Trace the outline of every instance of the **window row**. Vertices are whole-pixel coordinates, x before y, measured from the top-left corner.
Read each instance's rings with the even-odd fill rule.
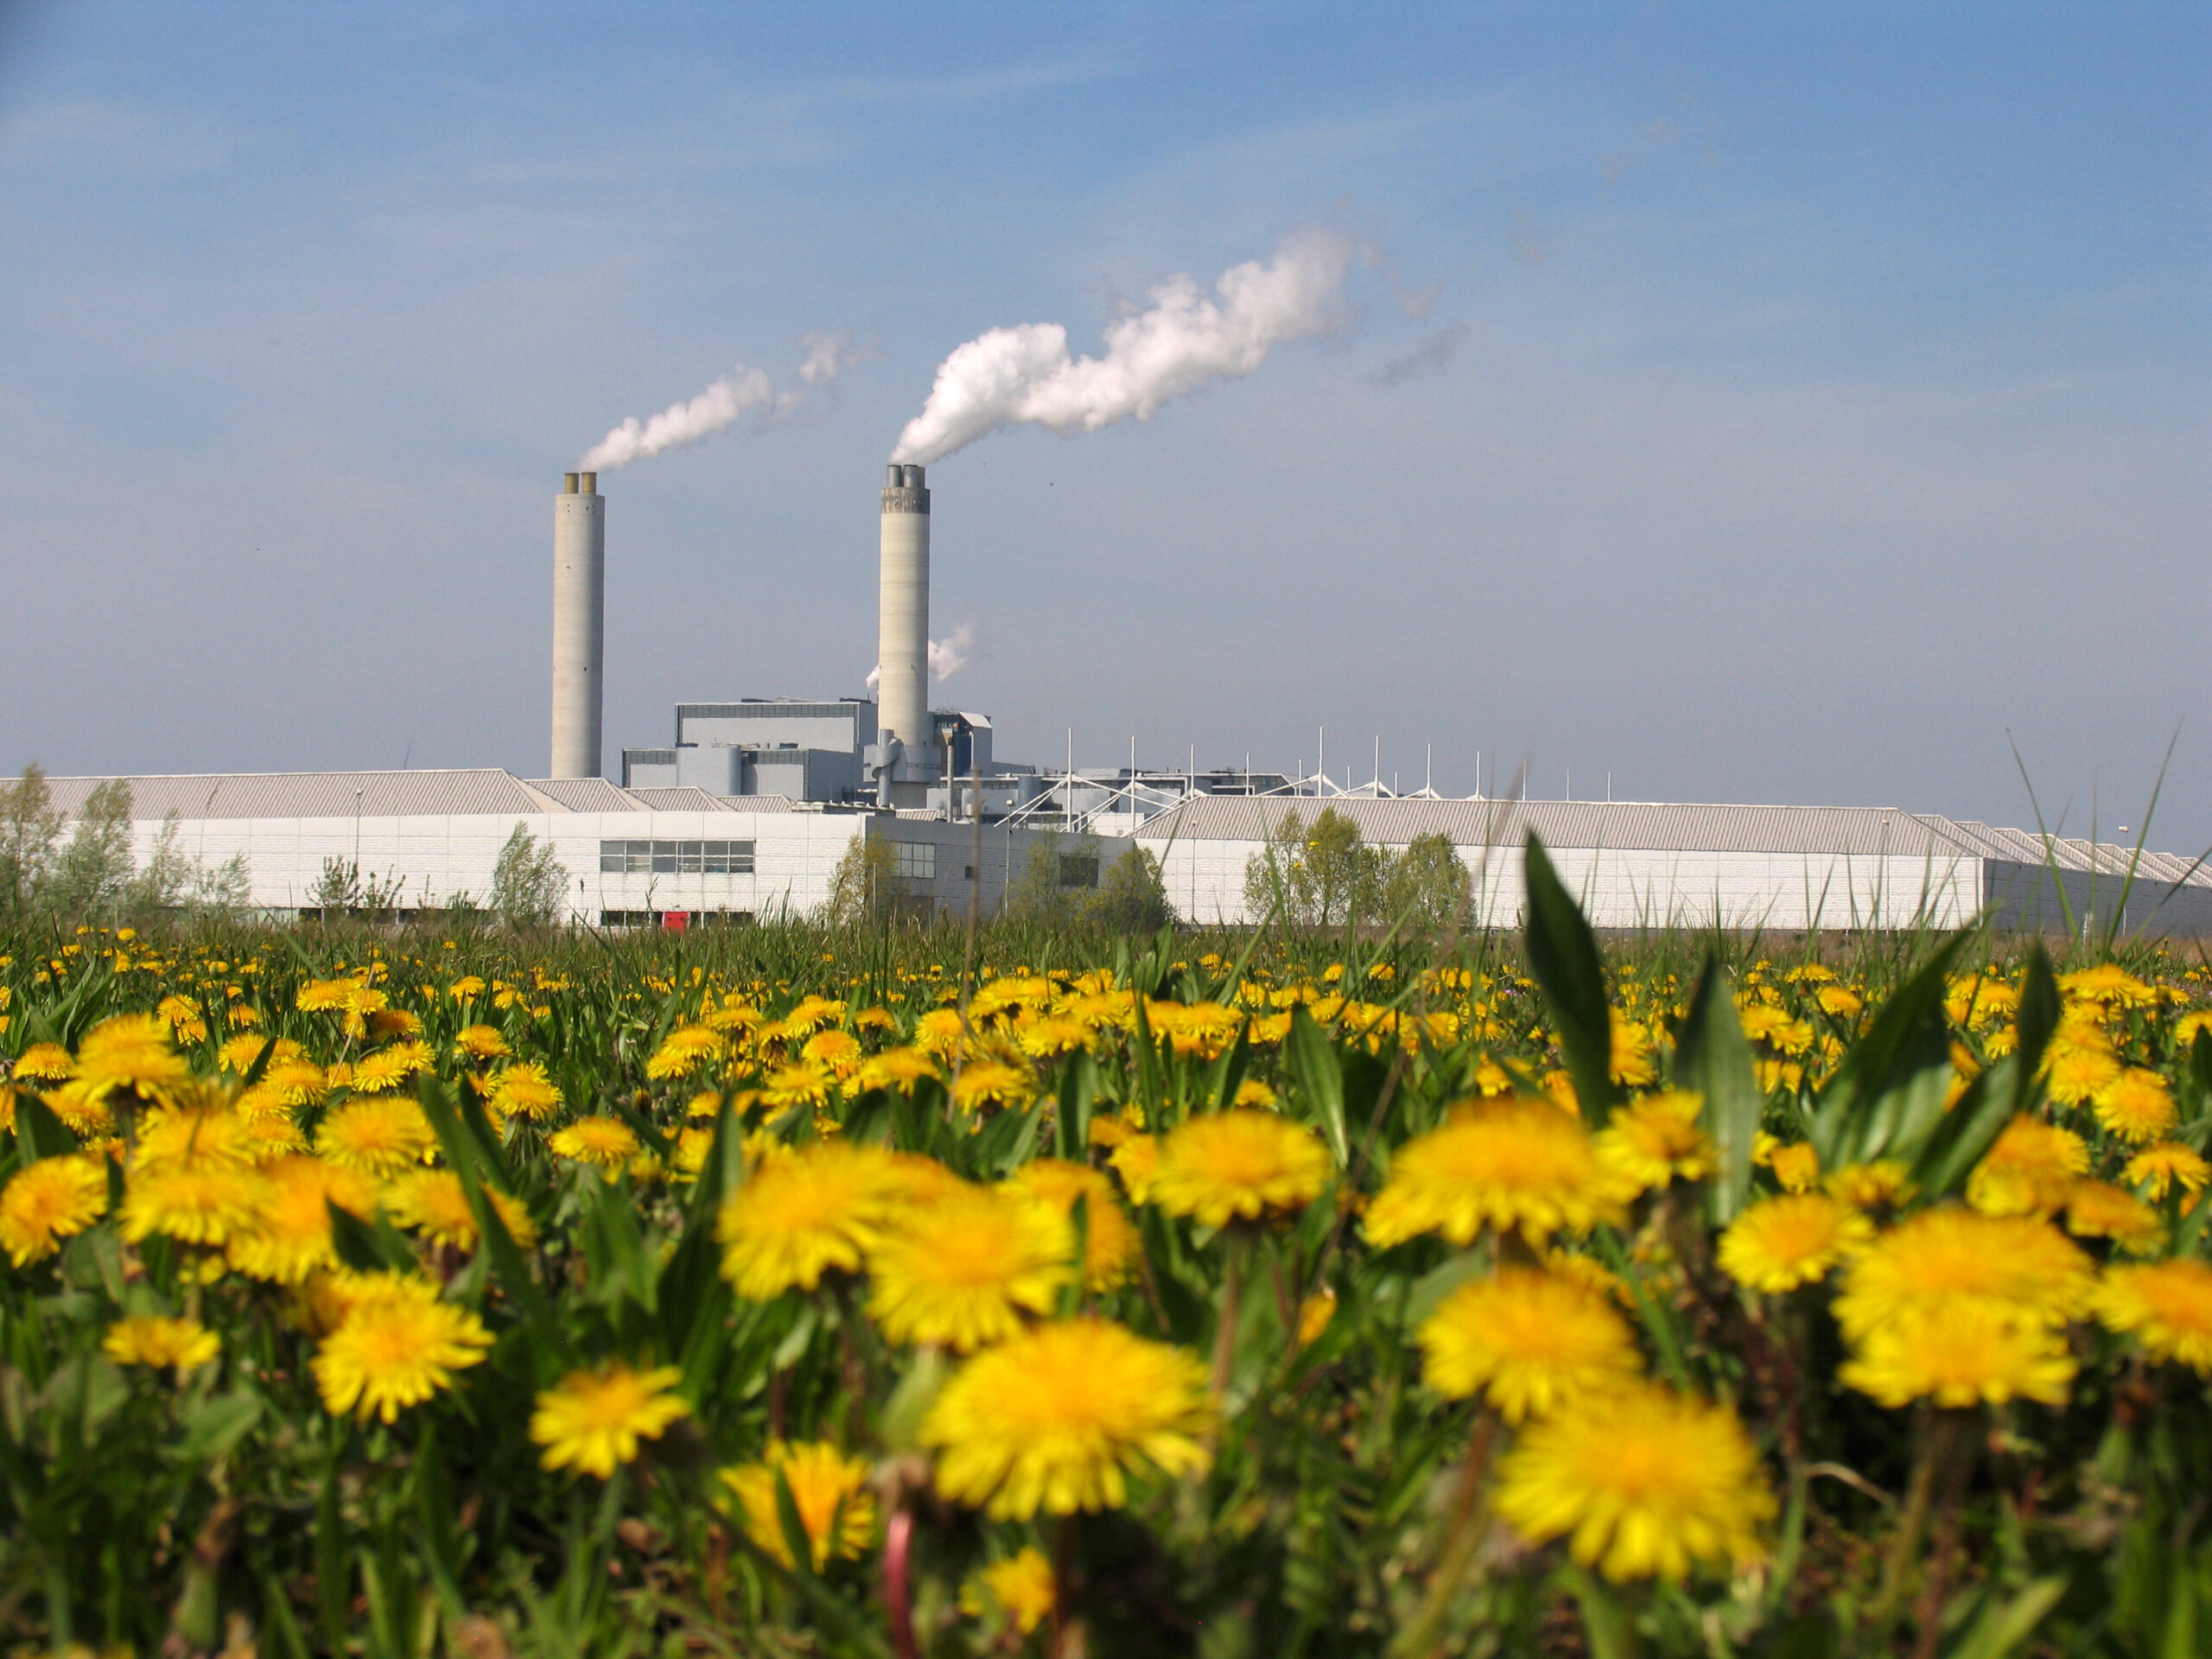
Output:
[[[754,873],[755,842],[744,841],[607,840],[601,842],[601,874],[747,874]]]

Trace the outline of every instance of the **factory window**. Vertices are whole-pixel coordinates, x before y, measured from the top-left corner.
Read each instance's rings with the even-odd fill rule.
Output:
[[[747,841],[606,840],[601,843],[601,873],[620,874],[753,874],[755,843]]]
[[[895,842],[898,875],[907,880],[934,880],[937,871],[937,847],[932,843],[918,843]]]
[[[1065,888],[1096,888],[1099,878],[1099,860],[1096,855],[1061,855],[1058,861],[1058,885]]]

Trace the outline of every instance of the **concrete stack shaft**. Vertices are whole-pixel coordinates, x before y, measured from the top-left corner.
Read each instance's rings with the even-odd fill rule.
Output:
[[[881,499],[880,586],[879,687],[880,741],[887,744],[895,738],[909,756],[928,757],[934,741],[928,704],[928,652],[931,501],[923,466],[892,464]]]
[[[550,779],[582,779],[601,777],[604,632],[605,499],[597,493],[595,473],[568,473],[555,505]]]

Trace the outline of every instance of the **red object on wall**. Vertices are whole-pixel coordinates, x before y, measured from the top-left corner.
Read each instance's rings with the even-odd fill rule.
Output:
[[[662,925],[664,931],[680,933],[687,931],[690,914],[684,911],[669,911],[663,913]]]

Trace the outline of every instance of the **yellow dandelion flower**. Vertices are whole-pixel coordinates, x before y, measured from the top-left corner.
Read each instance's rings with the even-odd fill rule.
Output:
[[[134,1174],[172,1168],[222,1166],[238,1167],[253,1164],[255,1143],[250,1125],[245,1118],[225,1109],[156,1109],[149,1111],[142,1124],[131,1161]],[[175,1096],[189,1101],[195,1109],[206,1103],[181,1090]]]
[[[328,1085],[322,1069],[304,1057],[283,1055],[283,1044],[280,1041],[278,1056],[271,1060],[257,1087],[276,1103],[288,1108],[319,1103],[327,1092]]]
[[[401,1410],[422,1402],[451,1384],[453,1372],[480,1363],[493,1339],[474,1312],[441,1300],[435,1283],[410,1276],[378,1274],[349,1285],[350,1305],[311,1363],[326,1408],[335,1416],[355,1411],[365,1421],[373,1415],[389,1425]]]
[[[634,1132],[620,1119],[606,1114],[582,1116],[549,1138],[548,1147],[555,1155],[607,1170],[618,1169],[637,1154],[640,1144]]]
[[[169,1026],[156,1015],[128,1014],[114,1017],[92,1028],[80,1042],[75,1061],[76,1081],[84,1086],[88,1096],[97,1098],[117,1089],[131,1090],[149,1099],[165,1100],[173,1090],[190,1080],[190,1064],[171,1046]]]
[[[1279,1109],[1280,1098],[1275,1090],[1263,1080],[1249,1077],[1240,1083],[1231,1103],[1234,1107],[1272,1111]]]
[[[1594,1138],[1598,1160],[1619,1179],[1624,1191],[1631,1194],[1665,1185],[1676,1179],[1694,1182],[1705,1178],[1713,1168],[1713,1148],[1698,1122],[1703,1103],[1701,1096],[1686,1091],[1673,1090],[1642,1096],[1610,1114],[1607,1127]]]
[[[1854,1208],[1867,1211],[1894,1210],[1906,1204],[1914,1193],[1906,1165],[1896,1160],[1879,1160],[1872,1163],[1848,1165],[1828,1174],[1823,1185],[1829,1193]]]
[[[1084,1264],[1085,1287],[1096,1292],[1109,1289],[1125,1281],[1142,1249],[1141,1238],[1122,1208],[1109,1177],[1090,1166],[1053,1158],[1038,1158],[1022,1166],[1008,1178],[1011,1185],[1070,1217],[1077,1198],[1085,1200],[1087,1236]]]
[[[938,1068],[927,1054],[914,1047],[893,1047],[861,1061],[855,1076],[861,1090],[880,1090],[910,1095],[919,1080],[939,1077]]]
[[[2094,1304],[2098,1319],[2113,1332],[2133,1336],[2153,1360],[2189,1365],[2201,1376],[2212,1379],[2212,1265],[2194,1258],[2183,1257],[2149,1264],[2113,1266],[2107,1269],[2096,1291]]]
[[[75,1062],[66,1049],[57,1043],[40,1042],[28,1046],[17,1058],[11,1073],[16,1078],[44,1082],[62,1082],[73,1077],[76,1072]]]
[[[1838,1380],[1895,1409],[1925,1397],[1942,1408],[1959,1408],[2019,1398],[2063,1405],[2077,1367],[2054,1332],[2038,1319],[1972,1297],[1924,1302],[1875,1327],[1859,1339],[1856,1355],[1838,1370]]]
[[[966,1042],[966,1034],[958,1012],[955,1009],[938,1008],[922,1014],[915,1024],[914,1046],[926,1053],[942,1058],[949,1058],[961,1049]]]
[[[1721,1267],[1740,1283],[1764,1293],[1778,1294],[1819,1281],[1874,1237],[1873,1224],[1862,1213],[1827,1195],[1809,1192],[1781,1196],[1755,1204],[1738,1216],[1722,1236],[1717,1255]]]
[[[1786,1193],[1801,1193],[1810,1190],[1820,1181],[1819,1156],[1810,1143],[1802,1143],[1777,1147],[1767,1161],[1777,1182]]]
[[[137,1317],[122,1319],[109,1326],[102,1342],[103,1351],[118,1363],[192,1370],[218,1357],[221,1351],[220,1339],[194,1319],[159,1317]]]
[[[2185,1194],[2193,1196],[2212,1181],[2212,1165],[2190,1147],[2177,1142],[2165,1142],[2148,1147],[2133,1157],[2126,1167],[2125,1175],[2128,1182],[2147,1185],[2152,1200],[2163,1202],[2172,1185],[2178,1185]]]
[[[1169,1478],[1204,1470],[1211,1459],[1204,1441],[1212,1422],[1203,1367],[1194,1357],[1096,1319],[1079,1319],[1046,1325],[976,1355],[947,1382],[926,1415],[920,1439],[938,1453],[936,1484],[942,1495],[1001,1520],[1119,1508],[1126,1503],[1128,1474],[1147,1464]]]
[[[841,1082],[852,1077],[863,1056],[859,1039],[849,1032],[834,1028],[819,1032],[806,1040],[801,1049],[802,1058],[823,1067],[836,1078]]]
[[[2076,1182],[2067,1196],[2066,1229],[2077,1236],[2108,1238],[2128,1254],[2148,1255],[2162,1248],[2165,1230],[2158,1212],[2130,1192],[2110,1184],[2094,1179]]]
[[[1092,1040],[1092,1030],[1082,1021],[1065,1015],[1046,1015],[1026,1022],[1015,1029],[1014,1040],[1023,1053],[1037,1060],[1052,1060],[1088,1047]]]
[[[384,1203],[396,1225],[420,1231],[431,1243],[462,1250],[474,1250],[481,1241],[477,1220],[459,1174],[450,1169],[419,1170],[396,1179],[385,1193]],[[488,1200],[518,1246],[526,1250],[535,1246],[538,1234],[527,1210],[518,1199],[487,1185],[484,1189]]]
[[[1821,1009],[1832,1016],[1846,1020],[1856,1019],[1864,1010],[1864,999],[1853,990],[1839,985],[1828,985],[1815,989],[1814,999]]]
[[[513,1116],[539,1121],[550,1116],[563,1103],[563,1091],[550,1080],[544,1065],[532,1061],[510,1065],[493,1075],[487,1099],[488,1105],[503,1116]]]
[[[2069,1186],[2088,1169],[2089,1155],[2086,1142],[2070,1131],[2024,1114],[2014,1116],[1970,1175],[1966,1192],[1968,1203],[1986,1214],[2050,1216],[2063,1205]]]
[[[950,1084],[950,1090],[954,1105],[970,1115],[991,1107],[1016,1110],[1027,1105],[1036,1095],[1036,1078],[1029,1069],[988,1058],[969,1061]]]
[[[2065,996],[2113,1007],[2143,1007],[2155,1005],[2156,995],[2152,988],[2114,963],[2106,963],[2057,976],[2060,989]]]
[[[1884,1233],[1851,1261],[1834,1313],[1847,1336],[1856,1341],[1873,1329],[1923,1306],[1950,1307],[1976,1300],[2056,1325],[2084,1311],[2094,1284],[2092,1264],[2083,1252],[2050,1224],[2029,1217],[1986,1217],[1962,1207],[1945,1206],[1919,1212]]]
[[[156,1006],[156,1015],[172,1028],[180,1041],[196,1042],[204,1040],[207,1034],[207,1027],[200,1008],[191,1000],[181,995],[173,995],[162,999]]]
[[[1529,1268],[1505,1268],[1493,1277],[1469,1281],[1447,1296],[1418,1332],[1427,1383],[1448,1398],[1464,1398],[1479,1392],[1511,1425],[1548,1414],[1596,1391],[1615,1389],[1634,1380],[1643,1369],[1631,1332],[1619,1312],[1581,1284]]]
[[[496,1027],[478,1023],[465,1027],[456,1033],[454,1040],[456,1050],[477,1060],[487,1060],[509,1057],[512,1051],[503,1033]]]
[[[727,1042],[720,1032],[704,1025],[682,1026],[669,1033],[645,1063],[647,1078],[658,1081],[691,1077],[710,1061],[721,1058],[727,1052]]]
[[[890,1154],[879,1147],[832,1141],[814,1145],[794,1155],[764,1162],[724,1205],[717,1217],[717,1238],[723,1247],[722,1272],[743,1298],[756,1301],[768,1300],[792,1287],[811,1291],[826,1270],[856,1272],[891,1208],[895,1171]]]
[[[2086,1105],[2119,1080],[2123,1070],[2118,1059],[2104,1046],[2053,1042],[2047,1073],[2049,1094],[2055,1102],[2071,1106]]]
[[[2128,1068],[2093,1097],[2093,1109],[2098,1122],[2110,1133],[2131,1145],[2143,1146],[2170,1135],[2178,1123],[2178,1116],[2170,1087],[2158,1073],[2141,1068]]]
[[[963,1185],[928,1205],[905,1209],[880,1234],[867,1255],[870,1281],[868,1311],[891,1343],[947,1344],[963,1353],[1007,1338],[1023,1330],[1023,1313],[1046,1313],[1071,1275],[1074,1242],[1068,1219],[1058,1211],[1020,1192]]]
[[[1233,1219],[1255,1220],[1269,1212],[1301,1209],[1321,1192],[1332,1175],[1328,1151],[1313,1130],[1271,1113],[1236,1109],[1187,1119],[1160,1141],[1158,1169],[1150,1184],[1149,1201],[1169,1214],[1192,1217],[1203,1226],[1220,1229]]]
[[[220,1046],[218,1055],[219,1069],[242,1077],[252,1066],[268,1044],[268,1039],[248,1031],[231,1036]]]
[[[1120,1177],[1132,1202],[1141,1205],[1148,1202],[1158,1173],[1160,1150],[1158,1138],[1150,1135],[1135,1132],[1114,1147],[1107,1161]]]
[[[186,1243],[217,1246],[254,1228],[270,1192],[267,1179],[249,1166],[188,1164],[135,1175],[125,1193],[121,1215],[124,1239],[137,1243],[156,1231]]]
[[[1588,1397],[1576,1409],[1536,1421],[1501,1462],[1494,1508],[1523,1536],[1538,1544],[1566,1535],[1572,1558],[1617,1582],[1656,1577],[1680,1581],[1699,1565],[1747,1564],[1762,1554],[1758,1529],[1777,1511],[1755,1450],[1732,1412],[1648,1384]]]
[[[1363,1226],[1370,1242],[1383,1249],[1424,1233],[1439,1232],[1455,1245],[1467,1246],[1484,1228],[1518,1229],[1531,1243],[1541,1243],[1555,1231],[1585,1232],[1599,1221],[1620,1218],[1611,1182],[1580,1121],[1541,1101],[1523,1098],[1465,1103],[1456,1121],[1408,1142],[1394,1154],[1388,1182],[1371,1205]]]
[[[781,1110],[803,1106],[820,1107],[825,1103],[835,1078],[827,1068],[810,1061],[802,1061],[774,1069],[765,1079],[762,1094],[768,1104]]]
[[[1297,1346],[1303,1349],[1319,1339],[1332,1323],[1338,1306],[1338,1298],[1333,1287],[1325,1285],[1304,1300],[1299,1309],[1295,1332]]]
[[[0,1248],[5,1248],[14,1266],[20,1268],[55,1253],[61,1240],[84,1231],[106,1211],[109,1195],[108,1178],[104,1166],[86,1157],[45,1158],[20,1169],[0,1192]]]
[[[987,1610],[995,1610],[1018,1635],[1028,1636],[1052,1616],[1058,1599],[1052,1565],[1039,1550],[1029,1546],[1011,1557],[982,1568],[960,1591],[959,1605],[971,1618],[982,1618]]]
[[[315,1135],[317,1154],[332,1162],[378,1179],[389,1179],[425,1161],[438,1146],[435,1135],[417,1102],[407,1097],[371,1096],[350,1100],[321,1120]]]
[[[332,1204],[365,1220],[373,1215],[377,1201],[376,1185],[368,1175],[308,1156],[282,1157],[264,1167],[265,1194],[251,1227],[230,1237],[226,1253],[232,1266],[248,1276],[280,1284],[298,1285],[317,1272],[334,1271],[339,1267],[329,1212]]]
[[[875,1503],[868,1486],[868,1467],[861,1459],[848,1457],[830,1441],[796,1443],[771,1441],[761,1461],[721,1471],[718,1476],[741,1506],[747,1535],[762,1549],[787,1567],[794,1565],[782,1523],[776,1485],[779,1472],[791,1492],[817,1573],[826,1567],[832,1555],[858,1559],[871,1544],[875,1527]]]
[[[639,1371],[618,1360],[597,1369],[569,1373],[556,1389],[538,1393],[529,1431],[532,1440],[546,1448],[540,1459],[546,1470],[569,1468],[605,1479],[638,1457],[640,1439],[658,1439],[669,1425],[687,1414],[688,1407],[674,1390],[683,1375],[678,1367],[664,1367]]]

